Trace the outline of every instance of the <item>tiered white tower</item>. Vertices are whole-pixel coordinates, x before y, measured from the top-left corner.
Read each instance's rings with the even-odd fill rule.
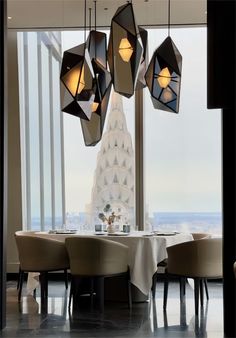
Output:
[[[131,136],[127,128],[126,120],[123,109],[122,96],[114,92],[112,93],[110,112],[108,116],[107,127],[102,139],[100,151],[98,152],[96,170],[95,170],[90,209],[91,210],[92,222],[99,221],[97,217],[99,212],[102,212],[106,204],[110,204],[113,211],[122,215],[122,222],[126,220],[133,225],[134,215],[134,154]]]

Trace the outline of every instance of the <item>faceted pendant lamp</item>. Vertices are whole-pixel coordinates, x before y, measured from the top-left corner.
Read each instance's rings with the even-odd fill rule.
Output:
[[[181,80],[182,58],[180,53],[171,38],[168,36],[160,46],[156,50],[153,55],[148,67],[147,71],[145,75],[146,82],[150,92],[154,108],[176,113],[178,113],[179,109],[180,88]]]
[[[87,45],[93,69],[95,75],[94,82],[95,80],[94,92],[93,113],[89,122],[81,119],[81,126],[83,134],[84,140],[86,146],[94,146],[101,140],[104,126],[110,94],[111,88],[112,83],[110,74],[107,69],[107,54],[106,50],[107,42],[105,33],[99,32],[95,30],[90,31],[87,41]]]
[[[93,79],[94,75],[92,66],[86,45],[84,42],[83,44],[79,45],[64,52],[62,63],[61,72],[60,78],[64,88],[62,88],[64,92],[63,102],[63,106],[62,111],[68,113],[86,120],[90,120],[92,112],[91,101],[92,103],[94,98],[93,89],[94,84]]]
[[[147,30],[143,29],[144,28],[139,27],[139,31],[142,43],[143,48],[143,52],[141,61],[139,69],[138,77],[136,87],[135,89],[142,89],[146,87],[145,74],[147,70],[148,64],[148,34]]]
[[[139,30],[135,22],[134,13],[132,3],[128,3],[118,8],[112,19],[108,49],[108,61],[113,83],[114,90],[124,96],[131,97],[134,93],[138,76],[139,68],[143,53],[143,49],[141,39],[139,35]]]
[[[170,0],[168,0],[168,37],[164,41],[155,51],[153,55],[145,75],[146,82],[150,92],[154,108],[176,113],[180,112],[179,111],[180,87],[181,83],[182,57],[176,46],[172,40],[170,36]]]

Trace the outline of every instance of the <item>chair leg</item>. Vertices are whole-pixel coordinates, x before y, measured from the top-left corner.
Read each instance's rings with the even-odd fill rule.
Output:
[[[92,276],[90,279],[90,305],[92,309],[93,307],[94,293],[94,279]]]
[[[156,291],[157,277],[157,272],[155,272],[152,278],[152,289],[151,287],[152,295],[153,300],[155,297]]]
[[[194,278],[194,287],[195,303],[195,315],[198,316],[199,308],[199,289],[200,283],[199,278]]]
[[[64,269],[64,273],[65,285],[66,289],[68,289],[68,274],[67,269]]]
[[[204,279],[204,283],[206,295],[207,300],[209,300],[209,296],[208,289],[207,279],[205,277]]]
[[[99,276],[97,279],[98,290],[99,298],[99,302],[100,310],[103,314],[104,310],[104,276]]]
[[[19,277],[19,281],[18,294],[18,302],[22,301],[21,300],[21,297],[23,285],[24,279],[24,271],[21,270]]]
[[[185,283],[186,285],[186,281],[185,277],[180,277],[180,300],[182,304],[184,302],[185,292],[186,287]]]
[[[168,289],[169,283],[168,276],[165,276],[164,285],[164,293],[163,308],[165,312],[166,310],[167,305]]]
[[[70,290],[69,299],[69,303],[68,307],[70,310],[71,306],[71,303],[74,292],[74,277],[75,276],[71,275],[71,283]]]
[[[22,270],[21,272],[21,267],[19,266],[18,276],[17,281],[17,289],[18,291],[20,285],[20,281]]]
[[[202,307],[204,303],[204,299],[203,284],[203,279],[200,279],[200,301],[201,307]]]
[[[128,296],[127,294],[128,298],[128,306],[130,310],[132,307],[132,298],[131,287],[130,276],[130,272],[128,269],[127,276],[127,290]]]
[[[46,299],[48,296],[48,282],[47,278],[48,280],[47,272],[41,272],[39,277],[40,281],[41,291],[41,300],[44,299]]]

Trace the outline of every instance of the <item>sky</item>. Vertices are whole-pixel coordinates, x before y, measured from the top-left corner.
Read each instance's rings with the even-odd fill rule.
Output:
[[[183,58],[180,104],[179,114],[170,113],[159,110],[153,108],[148,89],[144,89],[145,116],[144,121],[144,168],[145,198],[146,210],[151,214],[155,212],[221,212],[221,117],[220,110],[208,110],[206,98],[207,89],[206,72],[206,28],[177,28],[170,31],[172,38]],[[65,165],[66,211],[71,212],[84,211],[86,204],[90,203],[94,171],[96,167],[96,157],[100,147],[100,142],[94,147],[85,147],[79,119],[64,113]],[[162,43],[167,36],[167,31],[163,29],[153,30],[148,31],[149,53],[149,60],[154,50]],[[62,32],[62,42],[64,50],[68,49],[82,43],[84,38],[83,32]],[[134,142],[134,97],[128,99],[123,97],[124,110],[126,115],[128,128]]]

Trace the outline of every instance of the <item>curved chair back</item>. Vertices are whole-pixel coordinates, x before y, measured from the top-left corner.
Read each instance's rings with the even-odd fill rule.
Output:
[[[211,238],[211,234],[207,233],[201,233],[197,232],[199,233],[194,232],[196,233],[191,233],[193,237],[193,241],[194,240],[204,239]]]
[[[64,243],[54,240],[50,239],[42,238],[26,235],[17,235],[17,233],[15,237],[18,250],[19,257],[21,269],[23,271],[33,272],[52,271],[67,269],[69,268],[69,260],[67,252]]]
[[[71,275],[90,276],[106,276],[126,272],[128,269],[128,247],[122,244],[109,240],[98,238],[91,238],[72,237],[66,238],[65,243],[69,255]]]
[[[168,273],[174,274],[187,277],[218,278],[222,278],[222,238],[207,238],[209,239],[191,241],[175,245],[167,248],[168,258]]]

